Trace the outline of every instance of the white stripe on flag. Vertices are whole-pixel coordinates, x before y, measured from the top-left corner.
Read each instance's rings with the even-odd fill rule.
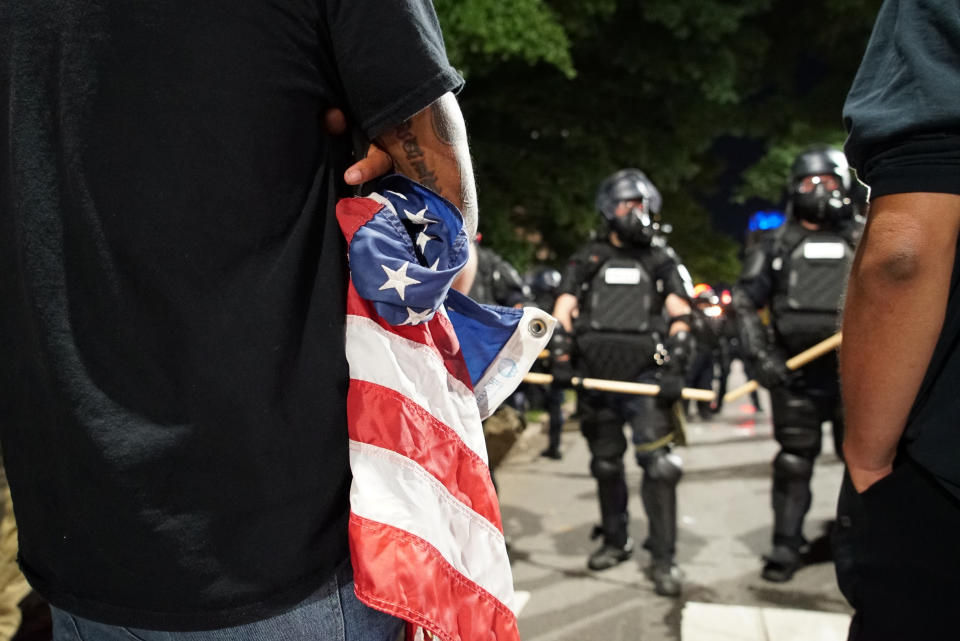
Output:
[[[513,393],[549,341],[557,321],[547,313],[534,307],[524,307],[523,315],[515,331],[477,382],[474,390],[482,420],[488,418],[509,395]],[[538,332],[531,331],[532,326],[537,326]]]
[[[456,433],[466,446],[475,452],[486,463],[488,459],[476,399],[472,391],[447,370],[440,356],[430,347],[404,338],[388,331],[375,322],[362,316],[348,315],[346,327],[346,350],[351,378],[376,384],[395,390],[421,407]]]
[[[442,484],[416,463],[393,451],[350,440],[350,459],[354,482],[351,489],[351,511],[358,516],[409,532],[431,544],[453,568],[507,606],[513,607],[513,585],[503,536],[495,526],[452,496]]]

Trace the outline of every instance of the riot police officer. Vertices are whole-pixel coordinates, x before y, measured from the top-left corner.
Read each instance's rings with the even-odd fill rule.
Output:
[[[810,482],[815,459],[821,450],[821,423],[830,420],[838,454],[842,437],[843,422],[835,354],[826,355],[795,372],[788,371],[784,360],[837,332],[838,311],[860,230],[851,201],[853,179],[842,151],[827,147],[814,147],[800,154],[792,165],[788,186],[787,223],[771,232],[748,251],[733,296],[745,356],[751,360],[756,379],[771,391],[774,435],[781,449],[773,461],[772,501],[774,516],[772,551],[764,557],[763,578],[777,582],[788,581],[801,565],[804,548],[803,522],[811,502]],[[764,326],[756,311],[769,304],[770,326]]]
[[[594,538],[602,537],[602,545],[588,557],[588,567],[596,571],[612,567],[631,557],[634,545],[628,533],[627,492],[623,459],[627,446],[623,425],[630,423],[637,462],[644,471],[640,493],[650,526],[645,546],[652,554],[651,574],[657,594],[675,596],[681,591],[681,574],[675,563],[676,521],[676,486],[682,474],[681,460],[671,449],[674,425],[670,410],[681,394],[686,362],[693,346],[690,329],[689,278],[674,252],[657,237],[654,220],[661,208],[661,194],[642,171],[624,168],[602,182],[595,202],[606,223],[606,237],[589,243],[570,258],[553,313],[564,329],[554,336],[554,376],[561,381],[569,381],[575,368],[578,374],[599,378],[660,383],[661,397],[632,396],[585,390],[579,392],[581,428],[591,451],[590,471],[597,481],[601,523],[594,531]]]

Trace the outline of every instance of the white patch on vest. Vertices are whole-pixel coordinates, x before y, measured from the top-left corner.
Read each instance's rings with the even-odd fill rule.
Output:
[[[605,270],[604,277],[604,283],[616,285],[638,285],[641,281],[642,273],[640,269],[635,267],[630,268],[618,267],[611,267]]]
[[[845,258],[845,245],[840,242],[809,242],[804,245],[803,252],[804,257],[810,259],[831,259],[836,260]]]

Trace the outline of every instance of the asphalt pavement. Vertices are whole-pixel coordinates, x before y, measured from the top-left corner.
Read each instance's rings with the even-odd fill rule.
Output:
[[[761,557],[770,544],[772,516],[770,505],[771,462],[778,449],[772,437],[768,395],[761,393],[761,411],[757,412],[747,397],[728,405],[708,420],[690,420],[687,446],[676,449],[684,461],[684,475],[678,489],[678,561],[687,578],[680,599],[656,596],[645,573],[650,556],[638,546],[634,558],[603,572],[588,571],[585,558],[598,545],[588,537],[599,517],[594,480],[589,475],[589,452],[575,420],[568,420],[562,439],[563,460],[555,461],[538,456],[547,440],[539,423],[526,430],[497,472],[505,532],[509,541],[516,590],[529,595],[518,616],[524,641],[641,641],[721,639],[760,639],[772,641],[791,638],[774,632],[773,615],[788,614],[790,623],[781,624],[805,639],[836,639],[851,610],[836,586],[826,533],[834,512],[843,466],[836,456],[827,424],[824,430],[823,452],[817,462],[812,483],[813,502],[804,531],[812,545],[807,564],[788,583],[776,584],[760,579]],[[629,450],[626,455],[631,535],[639,544],[646,536],[646,522],[639,495],[641,472]],[[813,633],[817,620],[833,621],[831,630]],[[730,387],[743,381],[742,371],[735,365]],[[745,617],[755,617],[758,632],[749,632]],[[818,618],[812,613],[838,613]]]

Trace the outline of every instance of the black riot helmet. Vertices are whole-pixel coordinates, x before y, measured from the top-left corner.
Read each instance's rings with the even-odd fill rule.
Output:
[[[655,186],[643,172],[637,169],[628,168],[619,170],[604,180],[598,189],[596,197],[596,207],[602,214],[610,230],[616,232],[619,239],[626,244],[637,246],[647,246],[652,242],[654,235],[653,217],[660,213],[662,201],[661,195]],[[624,214],[617,215],[618,204],[625,201],[637,201],[637,205]]]
[[[845,155],[838,149],[826,146],[812,147],[798,155],[793,164],[790,172],[789,199],[792,214],[799,219],[822,225],[836,225],[851,215],[851,204],[850,193],[853,179]]]
[[[561,274],[557,269],[550,267],[544,267],[537,270],[533,275],[530,282],[530,287],[535,295],[545,294],[554,295],[560,284],[562,278]]]

